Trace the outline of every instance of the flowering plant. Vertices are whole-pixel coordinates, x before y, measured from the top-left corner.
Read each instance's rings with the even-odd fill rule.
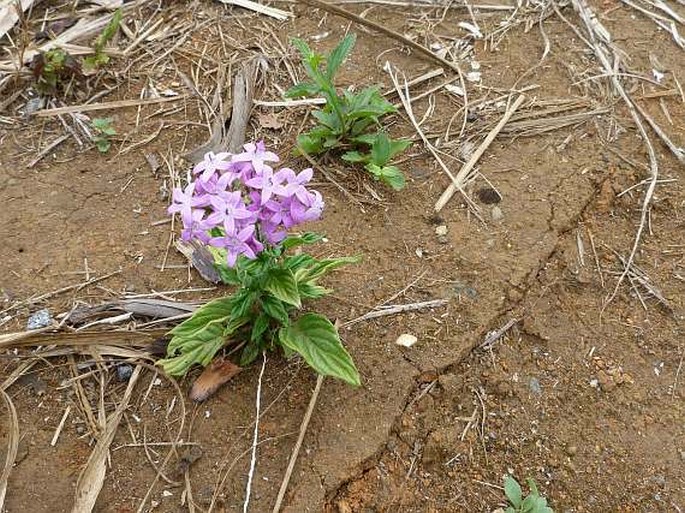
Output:
[[[234,294],[210,302],[197,310],[193,316],[172,330],[166,358],[158,362],[169,375],[184,375],[193,364],[208,365],[219,350],[228,343],[241,344],[240,366],[249,365],[262,351],[280,346],[287,356],[297,351],[319,374],[334,376],[354,385],[360,385],[359,374],[350,356],[342,345],[337,329],[326,317],[316,313],[306,313],[293,322],[291,314],[302,306],[302,300],[319,298],[331,292],[317,283],[324,274],[345,264],[355,262],[356,258],[317,259],[305,253],[288,254],[288,250],[322,240],[318,234],[288,235],[288,230],[302,223],[319,219],[325,204],[320,193],[307,187],[314,174],[310,168],[297,173],[288,167],[276,171],[267,163],[278,162],[279,158],[260,143],[245,144],[243,153],[232,155],[227,153],[209,154],[193,170],[194,177],[184,189],[175,188],[169,212],[180,214],[183,226],[182,240],[195,240],[209,247],[223,283],[238,287]]]

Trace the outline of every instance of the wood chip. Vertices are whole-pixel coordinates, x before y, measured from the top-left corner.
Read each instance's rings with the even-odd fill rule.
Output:
[[[231,379],[243,369],[228,360],[218,359],[207,366],[192,386],[189,396],[193,401],[201,402],[207,399],[217,391],[220,387]]]

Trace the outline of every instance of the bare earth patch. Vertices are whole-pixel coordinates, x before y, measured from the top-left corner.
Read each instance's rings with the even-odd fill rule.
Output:
[[[391,30],[460,66],[464,76],[385,34],[307,3],[273,3],[295,15],[285,21],[207,1],[158,5],[145,2],[125,3],[124,28],[111,44],[111,63],[37,108],[30,72],[0,61],[0,224],[5,231],[0,251],[0,337],[24,331],[29,316],[45,308],[55,320],[74,308],[140,296],[197,304],[230,292],[205,281],[173,247],[178,228],[166,220],[170,189],[185,178],[190,165],[182,156],[205,143],[228,95],[232,75],[251,57],[263,56],[246,139],[264,139],[295,169],[308,164],[292,154],[296,135],[311,125],[310,108],[273,106],[303,70],[288,40],[295,35],[327,51],[349,30],[358,33],[357,48],[340,73],[340,87],[378,84],[399,107],[387,130],[416,141],[400,164],[407,176],[407,188],[395,193],[332,155],[319,158],[314,178],[326,201],[323,220],[312,227],[327,238],[312,249],[317,256],[361,255],[362,263],[342,269],[325,281],[336,293],[311,306],[343,324],[341,335],[362,376],[359,390],[328,378],[324,381],[284,499],[282,512],[491,512],[506,505],[501,485],[506,474],[534,478],[556,512],[678,512],[685,508],[685,444],[683,310],[685,299],[682,166],[677,149],[685,137],[685,101],[680,84],[685,55],[669,32],[627,2],[597,2],[503,4],[497,8],[467,4],[403,5],[341,3],[342,8]],[[126,394],[129,371],[142,361],[111,350],[125,345],[132,353],[160,338],[173,324],[135,315],[88,328],[86,344],[50,347],[60,339],[85,340],[70,322],[26,347],[1,337],[0,380],[17,412],[19,439],[7,483],[6,512],[72,512],[79,477]],[[186,398],[199,369],[175,385],[150,360],[141,369],[106,455],[106,474],[93,511],[243,511],[260,361],[238,374],[204,404]],[[262,385],[258,454],[250,511],[271,512],[317,378],[301,360],[269,354]],[[437,213],[433,205],[452,181],[420,140],[384,69],[387,60],[408,80],[444,67],[409,90],[416,123],[455,176],[522,93],[523,101],[480,156],[458,193]],[[38,3],[0,44],[15,59],[49,20],[97,18],[106,14],[49,1]],[[83,130],[87,117],[110,117],[117,132],[109,153],[99,154]],[[446,304],[348,323],[384,304],[404,305],[440,299]],[[628,106],[636,104],[658,167],[656,189],[643,208],[651,179],[647,147]],[[595,13],[616,48],[588,31],[582,11]],[[11,415],[0,424],[0,463],[11,453]],[[596,47],[615,51],[621,62],[613,78],[604,68]],[[418,338],[410,348],[394,343],[404,333]],[[97,31],[72,43],[88,50]],[[683,5],[669,1],[668,8],[685,16]],[[631,104],[621,97],[612,80],[622,85]],[[642,238],[630,257],[642,218]],[[48,108],[74,107],[58,115]]]

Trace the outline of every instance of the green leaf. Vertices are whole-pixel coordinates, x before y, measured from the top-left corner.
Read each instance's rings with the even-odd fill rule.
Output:
[[[214,264],[219,274],[219,276],[222,282],[229,285],[240,285],[241,283],[235,268],[230,268],[225,264]]]
[[[396,140],[391,140],[390,143],[391,147],[390,152],[390,157],[391,159],[397,155],[405,150],[412,145],[412,141],[404,139],[400,139]]]
[[[297,48],[301,55],[303,59],[307,60],[311,59],[314,55],[314,53],[303,39],[299,38],[293,38],[291,41],[293,45]]]
[[[367,162],[371,157],[367,154],[362,154],[357,151],[348,151],[341,156],[342,159],[348,162],[356,163],[363,162]]]
[[[95,139],[95,144],[100,153],[107,153],[111,147],[111,143],[108,139],[102,138],[99,138]]]
[[[318,314],[308,313],[299,318],[296,322],[279,330],[279,340],[283,346],[287,347],[299,353],[312,368],[321,374],[338,378],[354,386],[360,386],[360,376],[349,354],[342,344],[337,331],[333,324],[326,318]]]
[[[346,115],[351,119],[369,118],[367,117],[377,118],[383,115],[396,112],[398,110],[381,95],[377,86],[373,86],[364,89],[358,93],[344,92],[344,96],[348,102],[348,109]]]
[[[283,325],[288,324],[289,320],[288,312],[282,301],[268,294],[261,297],[261,304],[263,312]]]
[[[95,49],[98,54],[104,47],[114,36],[118,31],[123,14],[122,8],[119,8],[113,15],[111,19],[103,31],[98,37],[95,43]]]
[[[245,288],[243,288],[231,297],[231,304],[230,317],[235,318],[241,318],[247,316],[252,306],[259,296],[259,293]]]
[[[386,133],[380,132],[376,134],[376,136],[371,148],[371,162],[382,168],[389,160],[391,155],[390,153],[391,147],[389,138]]]
[[[207,326],[205,330],[197,333],[197,335],[186,338],[179,336],[173,336],[167,347],[167,356],[172,357],[182,350],[189,351],[204,344],[212,341],[218,339],[224,340],[223,329],[223,324],[212,324]]]
[[[393,166],[387,166],[380,169],[380,173],[379,177],[381,181],[395,190],[401,190],[405,185],[405,179],[404,175],[397,167]]]
[[[302,254],[289,256],[284,259],[284,265],[288,268],[295,272],[300,268],[308,266],[317,262],[317,260],[309,255],[305,253],[300,253]]]
[[[522,502],[520,508],[521,513],[532,513],[536,512],[537,508],[537,503],[538,497],[530,493]]]
[[[312,232],[307,232],[300,235],[292,235],[287,237],[281,242],[281,246],[285,249],[289,249],[295,247],[303,245],[308,245],[313,244],[322,240],[323,236],[319,234]]]
[[[312,116],[324,126],[330,128],[332,132],[336,133],[340,133],[342,129],[338,116],[333,113],[320,110],[312,111]]]
[[[324,137],[317,133],[308,132],[297,136],[297,147],[300,152],[310,155],[315,155],[323,151],[323,143]]]
[[[264,283],[264,289],[268,291],[275,297],[285,302],[298,308],[302,306],[294,274],[290,269],[284,268],[275,268],[270,270]]]
[[[331,81],[342,64],[349,55],[355,45],[356,39],[356,35],[351,33],[344,38],[329,55],[327,59],[326,76]]]
[[[306,82],[300,82],[289,89],[283,94],[287,98],[291,98],[310,97],[318,95],[321,91],[321,88],[317,85],[312,83]]]
[[[103,131],[103,132],[111,127],[113,120],[112,118],[94,118],[91,122],[92,126],[98,130]]]
[[[298,282],[314,282],[325,274],[332,270],[351,263],[356,263],[360,261],[360,257],[339,257],[341,258],[326,259],[318,260],[309,267],[307,268],[300,268],[295,272],[295,276]]]
[[[332,292],[332,290],[326,288],[309,282],[298,282],[298,288],[301,298],[306,299],[317,299],[322,297]]]
[[[263,335],[266,331],[269,326],[271,319],[266,313],[262,312],[257,317],[253,323],[250,338],[251,341],[260,341]]]
[[[224,339],[220,337],[211,340],[202,342],[186,340],[181,339],[175,346],[182,353],[178,356],[171,356],[158,361],[157,365],[161,366],[168,375],[173,376],[184,376],[194,364],[199,364],[204,366],[208,365],[224,344]]]
[[[195,311],[191,317],[170,331],[171,335],[185,339],[196,339],[205,338],[204,333],[220,324],[227,322],[230,317],[234,299],[233,297],[226,297],[211,301]]]
[[[506,476],[504,483],[504,488],[505,494],[510,503],[516,508],[520,507],[522,503],[522,491],[521,487],[517,481],[511,476]]]
[[[251,340],[247,344],[242,350],[239,364],[241,367],[245,367],[253,362],[257,357],[260,353],[262,349],[262,341],[260,340],[255,341]]]

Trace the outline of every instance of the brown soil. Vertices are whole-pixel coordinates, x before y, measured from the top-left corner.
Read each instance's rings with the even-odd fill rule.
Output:
[[[313,249],[320,255],[362,254],[364,263],[340,271],[326,281],[337,293],[310,307],[342,321],[356,318],[416,282],[392,302],[405,303],[448,297],[448,307],[384,317],[346,327],[342,335],[361,372],[364,387],[356,390],[329,379],[324,384],[286,496],[285,512],[490,512],[503,505],[502,477],[534,478],[557,512],[634,512],[681,511],[685,506],[685,447],[683,346],[683,187],[677,180],[659,186],[636,262],[669,303],[666,307],[637,285],[645,306],[626,283],[611,304],[603,308],[622,269],[614,251],[627,258],[633,242],[644,187],[617,195],[646,177],[646,153],[627,112],[597,81],[576,82],[599,73],[597,63],[562,19],[552,16],[543,23],[552,51],[537,69],[545,44],[538,28],[513,27],[494,50],[477,41],[474,56],[482,64],[482,85],[467,84],[471,101],[537,83],[527,94],[539,101],[572,98],[614,109],[579,125],[532,136],[499,136],[479,162],[479,170],[503,196],[499,204],[478,190],[487,185],[481,178],[468,188],[485,222],[477,221],[457,195],[436,219],[432,205],[450,181],[417,143],[402,166],[410,177],[406,189],[396,194],[357,174],[335,175],[365,206],[363,212],[321,175],[318,186],[327,200],[324,220],[312,227],[329,239]],[[29,313],[47,307],[53,314],[68,311],[76,301],[94,304],[123,295],[208,286],[169,245],[170,225],[155,223],[165,218],[168,167],[187,169],[179,155],[207,139],[198,100],[106,111],[93,116],[112,117],[120,136],[107,156],[68,140],[30,169],[26,165],[65,129],[55,118],[23,118],[18,110],[25,102],[21,97],[6,108],[0,123],[0,222],[6,237],[0,249],[0,307],[84,280],[84,259],[91,277],[122,270],[99,284],[67,292],[0,317],[5,332],[23,329]],[[189,405],[183,427],[176,389],[147,368],[111,447],[107,476],[95,511],[136,512],[150,489],[141,511],[196,511],[207,511],[221,479],[214,511],[242,511],[254,417],[258,364],[242,372],[205,404]],[[73,368],[65,358],[40,361],[8,391],[18,411],[21,438],[17,462],[10,475],[5,508],[10,513],[71,511],[76,481],[95,443],[68,379]],[[137,98],[148,82],[184,91],[180,71],[189,74],[206,46],[214,52],[220,25],[233,59],[244,60],[258,50],[268,55],[271,76],[257,93],[257,99],[280,99],[275,85],[291,85],[275,39],[329,33],[318,46],[329,50],[348,27],[346,20],[295,5],[296,20],[278,24],[258,16],[201,2],[190,6],[199,20],[216,20],[190,35],[164,64],[146,68],[147,58],[130,67],[120,58],[97,87],[119,86],[102,101]],[[251,511],[271,511],[316,378],[306,366],[273,353],[267,363],[262,392],[263,413]],[[657,61],[666,71],[669,88],[685,57],[665,33],[627,7],[608,1],[593,5],[630,59],[631,72],[649,76]],[[412,77],[433,69],[435,64],[399,49],[394,42],[353,27],[360,41],[340,77],[341,85],[390,84],[381,67],[387,58]],[[429,45],[436,35],[465,35],[456,23],[470,20],[467,10],[406,10],[375,6],[366,16]],[[287,156],[306,111],[277,111],[282,130],[259,125],[268,109],[256,109],[247,138],[262,138]],[[478,145],[503,112],[478,110],[459,141],[460,114],[442,148],[460,159],[464,141]],[[676,142],[685,139],[685,109],[678,95],[641,102]],[[96,415],[102,389],[107,413],[125,389],[110,361],[108,371],[78,380]],[[461,104],[441,91],[423,130],[440,138]],[[683,168],[654,137],[663,179],[681,179]],[[485,336],[513,318],[519,322],[488,349],[478,348]],[[413,136],[411,124],[399,114],[391,125],[394,135]],[[184,492],[182,459],[201,457],[190,466],[191,499]],[[633,96],[665,89],[643,81],[629,82]],[[3,355],[0,379],[17,368],[17,352]],[[419,337],[412,348],[399,348],[394,341],[405,332]],[[486,11],[484,26],[492,28],[509,13]],[[186,444],[174,452],[166,445],[140,445],[173,441],[179,429]],[[9,423],[0,423],[0,461],[4,461]],[[166,19],[184,19],[188,6],[170,5]],[[50,443],[68,405],[72,408],[56,445]],[[223,291],[176,295],[181,300],[213,298]],[[163,166],[153,173],[145,154],[156,154]],[[414,105],[420,120],[429,104],[425,98]],[[324,163],[335,173],[342,165],[331,158]],[[167,40],[153,49],[160,53],[171,46]],[[94,362],[92,355],[76,358],[76,363]],[[185,395],[192,376],[179,382]],[[447,226],[447,235],[436,235],[436,226]],[[153,7],[142,9],[141,17],[154,15]],[[462,161],[447,160],[456,173]],[[374,201],[368,186],[383,197]],[[578,24],[570,7],[564,14]]]

